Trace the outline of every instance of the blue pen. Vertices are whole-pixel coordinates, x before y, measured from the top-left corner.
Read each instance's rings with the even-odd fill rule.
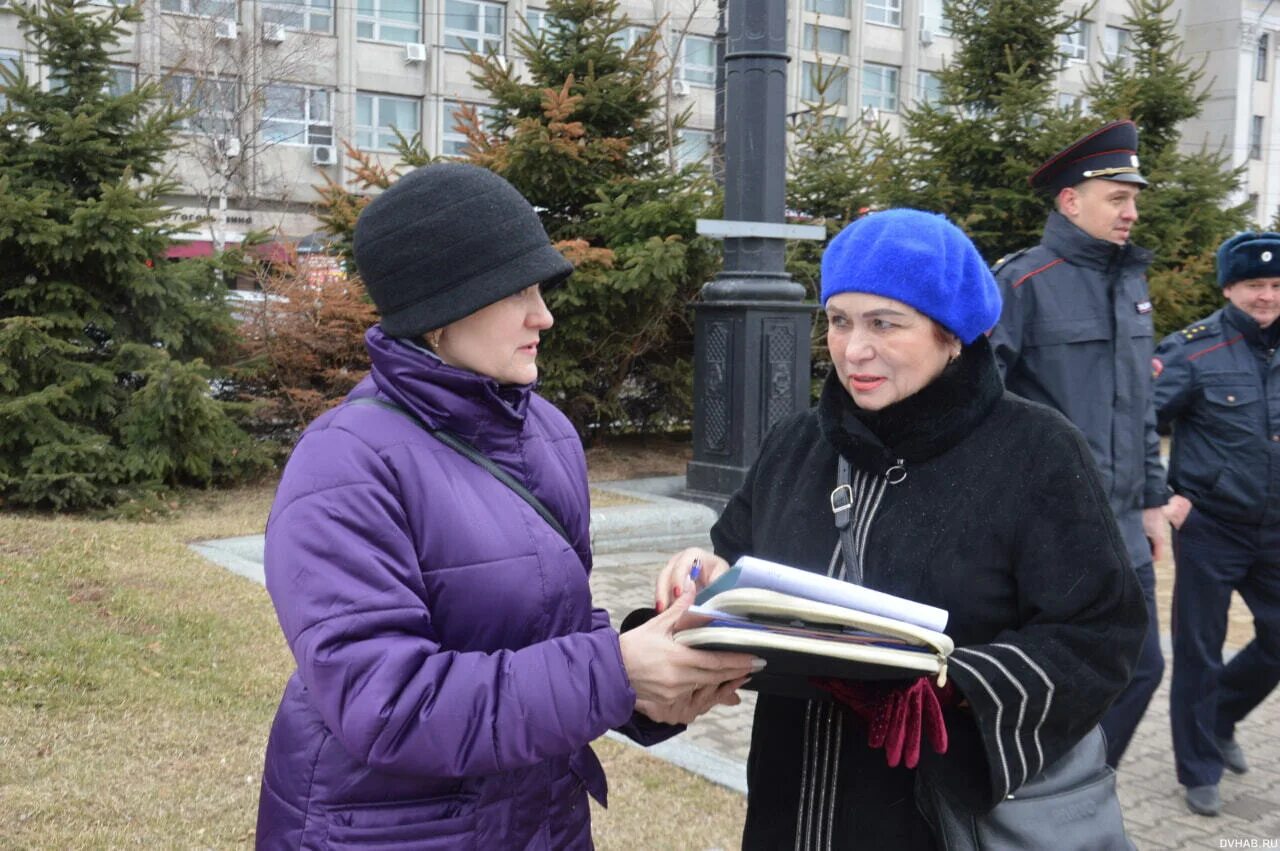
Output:
[[[689,577],[691,581],[696,581],[701,569],[700,559],[695,559],[692,565],[690,575]]]

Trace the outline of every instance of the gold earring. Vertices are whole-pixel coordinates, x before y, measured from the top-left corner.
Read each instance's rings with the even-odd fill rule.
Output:
[[[428,332],[427,339],[428,344],[433,351],[437,351],[439,347],[441,336],[441,331]]]

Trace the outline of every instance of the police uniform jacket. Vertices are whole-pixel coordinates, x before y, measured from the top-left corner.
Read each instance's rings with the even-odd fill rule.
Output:
[[[1162,505],[1168,500],[1164,471],[1160,461],[1150,377],[1154,333],[1146,278],[1151,252],[1131,244],[1119,245],[1090,236],[1056,211],[1049,214],[1040,244],[999,263],[994,270],[1004,299],[1003,315],[990,336],[1007,388],[1020,396],[1049,405],[1065,414],[1083,432],[1102,475],[1103,486],[1135,565],[1151,561],[1151,554],[1141,523],[1141,509]]]
[[[748,766],[749,796],[743,848],[924,849],[934,844],[914,801],[916,779],[929,777],[975,810],[987,810],[1080,740],[1127,682],[1146,627],[1146,608],[1088,450],[1079,431],[1057,412],[1004,392],[986,337],[980,337],[928,387],[873,415],[858,409],[840,383],[829,376],[816,409],[791,415],[772,429],[741,488],[731,499],[711,532],[716,552],[731,562],[745,553],[827,574],[839,541],[829,500],[837,478],[837,452],[851,464],[865,585],[950,610],[946,631],[956,643],[948,675],[970,706],[945,709],[951,747],[941,756],[924,744],[918,769],[887,768],[883,750],[868,748],[866,727],[819,692],[811,698],[762,693],[757,703]],[[904,480],[891,485],[885,474],[897,464],[907,471]]]
[[[1199,510],[1224,519],[1248,524],[1273,525],[1280,523],[1280,358],[1277,354],[1277,326],[1262,330],[1254,319],[1230,303],[1204,320],[1166,337],[1155,352],[1155,401],[1161,426],[1172,425],[1173,433],[1169,478],[1173,491],[1191,500]]]

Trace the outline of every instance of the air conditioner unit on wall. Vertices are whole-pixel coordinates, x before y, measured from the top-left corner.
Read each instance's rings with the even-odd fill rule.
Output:
[[[313,145],[311,149],[312,159],[312,164],[324,166],[333,165],[336,161],[336,153],[335,148],[331,145]]]
[[[236,21],[228,20],[219,20],[216,24],[216,30],[215,35],[217,39],[224,40],[236,40],[238,35],[238,25]]]
[[[932,31],[925,29],[921,29],[919,32],[919,40],[921,45],[927,47],[933,43],[934,37]]]
[[[268,22],[263,22],[262,37],[263,41],[268,43],[279,44],[285,42],[287,30],[282,23]]]
[[[675,79],[672,83],[672,91],[675,97],[686,97],[690,95],[691,91],[689,84],[683,80]]]
[[[409,43],[405,45],[405,57],[404,61],[407,63],[421,63],[427,61],[427,48],[425,44],[419,43]]]

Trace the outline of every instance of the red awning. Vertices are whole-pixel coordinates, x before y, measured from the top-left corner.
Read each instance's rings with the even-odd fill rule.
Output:
[[[165,252],[165,257],[169,259],[185,259],[211,256],[213,252],[213,242],[204,240],[193,240],[173,242]]]
[[[254,245],[249,250],[252,255],[261,260],[271,263],[288,263],[297,262],[296,243],[292,241],[274,241]],[[213,252],[213,242],[208,240],[183,240],[172,243],[165,253],[167,259],[186,259],[212,256]]]
[[[296,243],[292,242],[273,241],[258,244],[251,247],[250,251],[258,258],[270,263],[287,264],[297,262]]]

